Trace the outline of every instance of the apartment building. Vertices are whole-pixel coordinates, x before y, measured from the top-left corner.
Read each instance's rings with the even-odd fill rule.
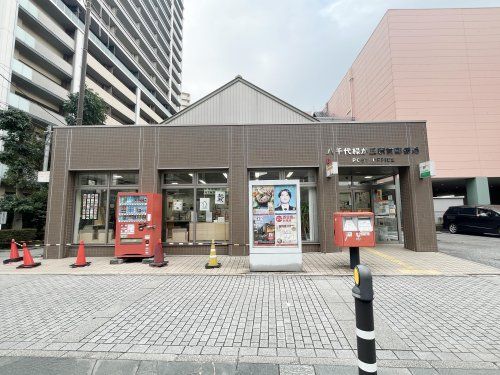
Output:
[[[151,124],[161,122],[177,112],[180,107],[182,56],[183,0],[93,0],[89,41],[86,84],[103,98],[110,107],[106,125]],[[0,18],[0,103],[4,108],[8,105],[25,111],[31,115],[34,122],[42,127],[66,124],[60,107],[68,95],[79,90],[84,37],[85,0],[2,0],[2,11]]]
[[[500,155],[498,151],[500,143],[500,8],[494,8],[389,10],[384,16],[327,103],[323,112],[330,117],[360,121],[381,121],[394,120],[403,121],[426,120],[430,158],[435,162],[437,175],[432,180],[434,196],[452,195],[464,196],[469,204],[500,204]]]

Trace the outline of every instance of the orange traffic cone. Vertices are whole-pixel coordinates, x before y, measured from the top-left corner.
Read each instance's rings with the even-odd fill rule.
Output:
[[[3,264],[6,264],[14,262],[18,262],[22,260],[23,258],[19,256],[19,253],[17,245],[14,239],[12,239],[11,242],[10,254],[10,258],[3,261]]]
[[[82,267],[88,266],[92,263],[86,261],[85,253],[85,249],[83,240],[81,240],[79,244],[79,246],[77,254],[76,263],[70,265],[71,268]]]
[[[23,242],[22,246],[23,250],[23,264],[18,266],[17,268],[33,268],[41,265],[41,263],[39,262],[34,262],[29,250],[26,245],[27,244]]]
[[[159,239],[158,242],[155,247],[154,252],[154,261],[148,265],[152,267],[162,267],[167,265],[168,263],[169,262],[164,260],[164,255],[162,246],[161,239]]]

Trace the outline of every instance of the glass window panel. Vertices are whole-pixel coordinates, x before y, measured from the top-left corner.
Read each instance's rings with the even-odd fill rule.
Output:
[[[118,190],[110,190],[109,208],[108,231],[108,243],[115,243],[116,223],[116,207],[118,192],[137,192],[137,189],[122,189]]]
[[[74,243],[77,243],[82,240],[87,244],[90,243],[97,243],[102,244],[106,243],[106,236],[105,227],[106,215],[107,191],[99,189],[87,189],[77,191],[76,197],[75,216]]]
[[[228,180],[227,181],[228,176],[227,172],[219,171],[209,171],[205,172],[199,172],[198,175],[198,183],[202,185],[207,184],[227,184]]]
[[[164,181],[163,179],[164,184],[178,185],[179,184],[193,184],[193,179],[194,173],[192,172],[168,172],[164,174]]]
[[[105,173],[80,173],[78,176],[78,185],[102,186],[106,186],[107,184],[107,178],[109,176]]]
[[[216,241],[229,241],[229,197],[227,188],[198,188],[196,197],[197,205],[196,241],[211,241],[212,239]]]
[[[250,180],[278,180],[280,179],[279,172],[278,170],[270,170],[264,171],[266,170],[262,170],[260,171],[251,171],[250,174]]]
[[[138,185],[139,181],[139,174],[136,172],[117,172],[112,174],[112,185]]]
[[[317,242],[318,240],[317,208],[317,199],[316,188],[302,188],[300,193],[301,197],[301,232],[302,240],[308,242]]]
[[[194,241],[194,224],[196,220],[195,212],[194,189],[189,188],[187,189],[167,189],[165,196],[165,206],[164,211],[166,216],[165,219],[165,237],[167,242],[190,242]]]
[[[302,182],[315,182],[316,180],[316,171],[313,169],[295,169],[291,170],[285,170],[285,179],[297,179],[301,181]]]

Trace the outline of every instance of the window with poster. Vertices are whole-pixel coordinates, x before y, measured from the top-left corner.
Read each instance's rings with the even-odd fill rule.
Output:
[[[113,244],[115,237],[115,224],[116,200],[118,192],[138,192],[138,172],[132,171],[117,171],[115,172],[81,172],[76,174],[75,201],[75,216],[74,225],[73,242],[77,243],[82,240],[86,243],[103,244]]]
[[[224,170],[211,170],[209,171],[168,171],[164,173],[162,179],[164,202],[164,237],[166,242],[179,243],[209,242],[213,240],[221,242],[229,241],[229,202],[228,173]]]
[[[295,179],[300,181],[300,203],[301,233],[302,242],[318,242],[318,223],[317,219],[318,215],[317,204],[317,173],[316,169],[308,168],[296,168],[292,169],[265,169],[251,170],[249,173],[249,180],[257,180],[261,181],[272,180],[290,180]]]

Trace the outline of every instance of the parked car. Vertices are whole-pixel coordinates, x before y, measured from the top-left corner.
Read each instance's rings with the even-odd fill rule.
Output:
[[[443,228],[446,229],[453,234],[460,232],[500,234],[500,206],[452,206],[443,214]]]

